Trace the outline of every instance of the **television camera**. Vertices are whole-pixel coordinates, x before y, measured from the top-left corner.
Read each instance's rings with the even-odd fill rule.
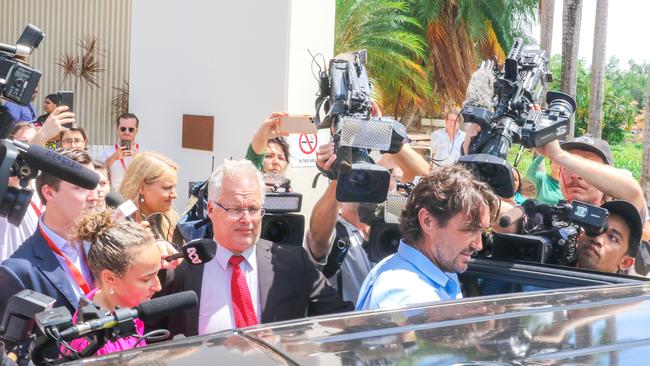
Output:
[[[555,205],[537,203],[535,200],[526,200],[521,206],[513,208],[513,212],[506,213],[499,222],[500,227],[508,227],[518,220],[523,220],[522,234],[511,234],[495,233],[487,234],[484,238],[484,248],[479,255],[489,257],[512,260],[516,260],[563,265],[569,265],[575,262],[576,256],[577,239],[581,229],[589,236],[596,236],[606,231],[608,227],[607,221],[609,213],[607,209],[575,200],[571,203],[563,201]]]
[[[266,212],[262,220],[261,238],[277,243],[281,244],[301,246],[303,242],[305,222],[304,216],[295,213],[301,211],[302,194],[294,192],[290,192],[290,180],[285,177],[275,174],[265,174],[265,183],[268,189],[265,195],[264,207]]]
[[[367,249],[368,257],[372,263],[378,263],[384,258],[396,252],[398,248],[402,235],[399,226],[399,222],[402,212],[406,205],[409,196],[415,185],[414,183],[404,183],[398,182],[396,191],[388,194],[385,202],[376,206],[375,208],[361,206],[359,210],[360,217],[362,222],[369,223],[371,226]]]
[[[25,62],[27,57],[31,54],[33,50],[39,46],[45,35],[41,30],[30,24],[28,24],[19,38],[15,46],[0,43],[0,94],[6,99],[21,105],[28,105],[30,102],[40,79],[41,75],[39,71],[28,66]]]
[[[392,118],[384,117],[371,117],[372,111],[371,88],[366,69],[367,54],[365,50],[340,55],[329,61],[329,71],[321,69],[319,76],[319,93],[316,103],[316,128],[330,128],[337,158],[331,170],[322,173],[329,178],[338,180],[336,199],[341,202],[370,202],[379,203],[385,200],[389,188],[390,174],[386,168],[376,165],[369,155],[369,150],[374,149],[390,153],[396,153],[400,151],[406,137],[406,128],[400,123]],[[321,122],[319,113],[320,107],[324,105],[325,117]]]
[[[491,61],[484,61],[472,77],[468,85],[465,104],[461,112],[465,122],[478,124],[481,128],[480,133],[471,139],[467,154],[458,161],[473,170],[478,177],[489,184],[497,194],[503,197],[513,197],[514,191],[512,169],[505,159],[512,144],[519,142],[523,146],[529,148],[542,146],[554,140],[562,138],[568,133],[570,119],[576,108],[576,102],[571,96],[557,91],[549,91],[546,95],[547,109],[536,110],[533,106],[541,104],[542,94],[546,92],[547,82],[552,81],[552,75],[548,71],[548,61],[544,50],[530,48],[525,46],[521,38],[517,37],[506,59],[502,71]]]

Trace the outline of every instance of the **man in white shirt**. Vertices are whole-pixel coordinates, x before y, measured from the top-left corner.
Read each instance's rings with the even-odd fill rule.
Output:
[[[111,146],[106,147],[100,154],[98,160],[103,161],[109,172],[111,187],[112,191],[118,191],[126,170],[134,154],[140,151],[139,145],[136,141],[136,137],[139,129],[139,119],[134,113],[124,113],[118,117],[116,124],[116,131],[119,142]]]
[[[62,180],[43,171],[36,179],[37,194],[47,209],[41,217],[34,234],[22,244],[18,250],[0,265],[0,313],[4,312],[8,300],[15,294],[24,289],[29,289],[57,299],[54,306],[66,306],[72,313],[76,309],[80,297],[92,290],[93,280],[85,260],[85,254],[78,244],[70,241],[70,229],[83,212],[95,206],[97,198],[97,190],[88,190]],[[85,152],[74,150],[63,150],[62,155],[83,165],[89,169],[94,170],[91,159]]]
[[[441,166],[450,165],[456,162],[460,156],[461,149],[465,136],[465,132],[459,130],[459,127],[462,122],[457,111],[451,111],[447,113],[445,121],[445,129],[442,128],[432,133],[431,138],[431,153],[433,165]]]

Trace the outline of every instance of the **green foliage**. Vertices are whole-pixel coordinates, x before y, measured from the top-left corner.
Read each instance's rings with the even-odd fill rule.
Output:
[[[409,9],[406,2],[383,0],[337,0],[335,28],[335,54],[366,49],[368,53],[368,69],[380,98],[395,98],[398,94],[418,101],[422,96],[430,94],[431,90],[427,74],[421,64],[427,57],[426,43],[421,34],[421,25],[416,19],[408,15]]]
[[[611,147],[615,165],[618,168],[628,169],[638,181],[639,180],[642,172],[642,163],[643,147],[642,143],[627,143],[611,146]]]
[[[639,107],[644,103],[646,83],[645,65],[638,65],[631,61],[629,70],[620,70],[618,59],[612,57],[606,67],[605,80],[605,92],[603,104],[603,119],[602,138],[606,140],[611,144],[618,144],[624,141],[625,134],[633,124],[635,116],[639,113]],[[575,136],[580,136],[586,132],[589,118],[589,101],[591,77],[590,71],[585,66],[581,59],[578,63],[577,80],[577,108],[575,116],[576,126]],[[551,58],[550,64],[552,72],[555,78],[554,82],[549,86],[550,90],[560,90],[561,58],[558,54]]]

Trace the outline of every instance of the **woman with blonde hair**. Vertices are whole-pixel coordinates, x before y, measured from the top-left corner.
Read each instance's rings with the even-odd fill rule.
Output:
[[[161,267],[161,253],[151,233],[141,225],[130,221],[113,219],[111,210],[92,212],[80,218],[74,231],[74,236],[77,241],[90,243],[87,255],[88,265],[94,277],[96,288],[85,296],[97,306],[105,311],[113,311],[118,307],[134,307],[150,299],[157,292],[161,290],[161,284],[157,275]],[[134,319],[137,336],[130,336],[107,342],[94,355],[101,355],[146,345],[142,337],[144,333],[144,325],[140,319]],[[85,349],[91,342],[85,338],[77,338],[70,343],[71,348],[79,352]],[[77,313],[72,320],[76,322]]]
[[[172,206],[173,201],[176,197],[177,165],[167,157],[157,152],[146,151],[137,153],[133,158],[126,171],[122,182],[119,188],[119,193],[127,200],[133,201],[137,207],[136,221],[148,221],[156,237],[181,245],[180,235],[175,231],[179,216]]]

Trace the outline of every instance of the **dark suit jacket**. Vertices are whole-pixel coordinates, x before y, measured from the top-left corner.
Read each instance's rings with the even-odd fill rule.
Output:
[[[15,294],[24,289],[29,289],[43,294],[57,300],[53,307],[64,306],[73,314],[78,304],[78,299],[72,286],[71,279],[47,244],[41,233],[38,230],[29,238],[8,258],[0,266],[0,314],[3,314],[9,299]]]
[[[318,269],[313,265],[302,247],[283,246],[261,239],[257,243],[256,253],[261,309],[261,323],[280,321],[354,310],[352,302],[343,302],[337,292]],[[203,272],[203,265],[191,265],[185,260],[176,270],[167,274],[165,280],[164,293],[168,294],[188,290],[194,290],[198,296],[200,304]],[[168,329],[174,334],[182,334],[189,336],[198,335],[199,306],[190,310],[173,314],[160,325]],[[213,291],[229,291],[229,289],[215,289]]]

